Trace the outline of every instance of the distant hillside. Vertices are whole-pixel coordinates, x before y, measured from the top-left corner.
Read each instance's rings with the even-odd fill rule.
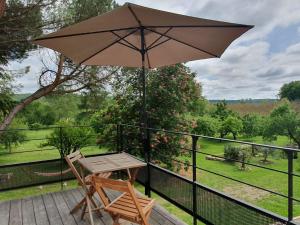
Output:
[[[13,98],[14,98],[14,100],[18,101],[18,102],[24,99],[30,95],[32,94],[30,93],[23,93],[21,94],[15,94]]]
[[[277,99],[241,99],[239,100],[226,100],[224,101],[228,104],[234,104],[251,103],[253,104],[258,103],[274,103],[278,101]],[[224,100],[208,100],[209,102],[214,104],[222,101]]]

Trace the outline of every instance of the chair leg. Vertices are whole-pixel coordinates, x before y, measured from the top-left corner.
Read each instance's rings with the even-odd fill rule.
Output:
[[[91,225],[94,225],[93,217],[92,213],[90,200],[88,196],[87,195],[86,200],[88,209],[89,217]]]
[[[85,203],[81,213],[81,220],[82,220],[86,212],[87,204]]]
[[[113,225],[120,225],[119,220],[119,216],[113,216]]]
[[[69,212],[72,214],[76,212],[77,210],[81,208],[81,206],[85,204],[86,198],[84,198]]]

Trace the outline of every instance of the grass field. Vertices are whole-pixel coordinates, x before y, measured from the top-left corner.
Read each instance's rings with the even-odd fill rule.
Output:
[[[204,154],[197,153],[197,165],[201,168],[207,169],[248,183],[272,190],[287,195],[287,175],[249,166],[246,171],[241,171],[239,163],[234,163],[206,160]],[[198,182],[227,193],[233,196],[244,200],[287,217],[287,200],[269,193],[217,176],[204,171],[198,170],[197,178]],[[7,164],[45,160],[59,158],[59,153],[57,149],[45,150],[47,147],[41,147],[41,143],[45,143],[45,140],[30,140],[12,148],[12,154],[3,154],[6,150],[0,147],[0,165]],[[60,190],[60,184],[46,185],[48,186],[27,188],[16,190],[8,191],[0,193],[0,200],[19,198],[35,194],[40,194]],[[252,158],[251,163],[284,171],[287,171],[287,160],[280,157],[280,152],[279,151],[269,156],[270,163],[264,164],[261,162],[262,156]],[[223,154],[225,142],[211,141],[200,139],[198,143],[198,147],[203,153],[219,155]],[[192,217],[173,205],[155,195],[152,196],[158,199],[160,204],[174,214],[189,224],[192,224]],[[51,130],[42,130],[38,131],[26,131],[27,139],[44,139],[50,134]],[[107,149],[94,146],[81,149],[85,155],[106,152]],[[294,177],[294,197],[300,199],[300,178]],[[279,146],[284,146],[290,142],[286,137],[279,137],[275,144]],[[294,161],[294,167],[295,173],[300,175],[300,158]],[[300,204],[295,202],[294,216],[300,215]],[[67,182],[66,188],[72,188],[76,186],[76,182]],[[185,176],[190,176],[192,171],[187,171],[181,170],[180,173]],[[252,142],[262,143],[261,137],[255,137]],[[37,149],[42,150],[37,152],[29,152],[19,153],[23,151],[31,151]],[[190,157],[186,156],[180,160],[190,160]],[[142,187],[137,188],[142,189]]]

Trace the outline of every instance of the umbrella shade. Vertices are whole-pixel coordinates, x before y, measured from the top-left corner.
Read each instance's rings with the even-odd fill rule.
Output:
[[[227,47],[237,38],[253,26],[223,22],[192,17],[172,13],[149,8],[129,3],[102,15],[91,18],[42,37],[35,40],[34,43],[50,48],[59,52],[71,59],[77,64],[92,65],[112,65],[132,67],[141,67],[152,68],[174,64],[194,60],[216,57],[220,57]]]

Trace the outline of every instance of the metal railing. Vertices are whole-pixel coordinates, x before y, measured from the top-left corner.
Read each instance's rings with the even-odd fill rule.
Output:
[[[256,224],[293,224],[294,202],[300,203],[300,199],[294,197],[294,177],[300,177],[300,175],[295,173],[293,164],[295,152],[300,152],[299,149],[260,144],[244,141],[234,140],[222,138],[211,137],[183,132],[169,131],[161,129],[149,128],[145,128],[137,126],[125,124],[120,124],[118,127],[118,135],[119,139],[118,146],[118,151],[127,151],[131,152],[135,148],[144,150],[144,158],[147,163],[147,169],[144,173],[143,178],[140,177],[140,181],[145,185],[145,194],[151,196],[151,190],[165,198],[194,217],[194,224],[196,224],[198,219],[207,224],[227,224],[232,225],[237,224],[255,224],[255,218],[260,222]],[[269,149],[273,151],[279,150],[284,151],[287,156],[287,171],[248,162],[243,162],[240,160],[230,160],[234,162],[243,163],[249,166],[282,174],[287,176],[287,194],[274,190],[263,187],[232,177],[223,174],[219,171],[214,171],[201,167],[201,161],[197,163],[197,155],[199,154],[212,156],[226,160],[226,157],[205,152],[198,148],[199,139],[205,139],[213,141],[236,143],[244,145],[248,145],[254,148],[260,147]],[[233,197],[224,193],[217,191],[212,188],[199,183],[197,175],[198,171],[203,171],[240,184],[246,185],[259,190],[287,199],[287,211],[288,217],[286,218]],[[152,155],[153,149],[152,138],[157,132],[161,132],[167,135],[174,135],[184,137],[189,139],[191,144],[191,148],[183,147],[179,147],[183,150],[191,153],[191,159],[188,164],[184,161],[174,157],[170,160],[192,168],[192,177],[186,178],[163,168],[156,161],[158,160]],[[205,207],[199,199],[199,191],[210,193],[213,196],[212,199],[217,198],[215,204],[211,201],[212,210],[218,202],[228,201],[225,205],[233,207],[240,207],[245,215],[253,213],[252,217],[253,221],[243,221],[244,215],[241,215],[239,220],[234,216],[230,219],[217,215],[213,218],[209,218],[209,213],[214,214],[210,212],[205,216],[201,208]],[[183,202],[174,195],[164,193],[168,187],[167,180],[175,178],[181,182],[185,182],[189,186],[186,190],[185,196],[180,197],[189,199],[189,203]],[[126,139],[131,140],[135,138],[145,144],[134,147],[131,143],[126,143]],[[158,188],[152,185],[155,184],[165,175],[164,183]],[[219,206],[225,211],[217,211],[224,216],[229,208]],[[213,220],[218,217],[223,217],[223,222]],[[151,174],[154,170],[157,175],[155,177]],[[180,196],[180,187],[177,193]],[[156,157],[159,149],[156,149]],[[135,128],[137,132],[133,132]],[[130,130],[127,133],[126,129]],[[131,136],[136,134],[136,137]],[[169,185],[174,186],[170,183]]]
[[[113,154],[117,152],[126,151],[141,158],[147,162],[147,167],[139,172],[138,181],[145,186],[145,193],[150,196],[153,191],[194,217],[194,225],[199,220],[206,224],[223,225],[264,225],[297,224],[293,222],[294,202],[298,203],[300,200],[295,197],[293,187],[295,177],[300,177],[293,169],[293,156],[294,152],[300,152],[297,149],[287,148],[221,138],[217,138],[188,133],[151,128],[143,128],[138,126],[122,124],[116,126],[116,131],[111,138],[116,141],[114,151],[100,154]],[[287,194],[264,187],[223,174],[219,171],[215,171],[202,167],[201,161],[197,160],[198,155],[208,155],[220,158],[225,158],[222,156],[203,151],[199,146],[200,139],[205,139],[213,141],[231,142],[248,145],[254,147],[262,147],[271,149],[284,151],[287,155],[287,171],[282,170],[245,161],[246,165],[269,171],[287,176]],[[71,173],[62,173],[67,167],[62,158],[58,156],[56,159],[5,165],[0,165],[0,174],[7,174],[7,179],[3,183],[3,176],[0,185],[0,191],[37,185],[47,184],[60,181],[62,186],[64,180],[75,179]],[[199,171],[203,171],[256,189],[264,191],[282,198],[287,199],[288,217],[284,217],[241,200],[219,191],[202,183],[198,175]],[[153,137],[159,132],[169,135],[179,136],[187,139],[191,147],[183,146],[179,146],[180,150],[190,153],[190,160],[188,163],[177,157],[171,158],[172,161],[177,162],[192,169],[191,177],[185,177],[169,170],[165,168],[159,163],[165,155],[159,156],[160,161],[153,153],[159,153],[159,148],[155,150]],[[40,174],[56,172],[58,168],[61,173],[56,177],[41,176]],[[22,155],[29,150],[17,152]],[[32,149],[32,151],[43,151],[43,149]],[[243,163],[239,160],[232,160],[237,163]],[[51,129],[62,129],[59,126]],[[41,139],[33,137],[31,140]]]

